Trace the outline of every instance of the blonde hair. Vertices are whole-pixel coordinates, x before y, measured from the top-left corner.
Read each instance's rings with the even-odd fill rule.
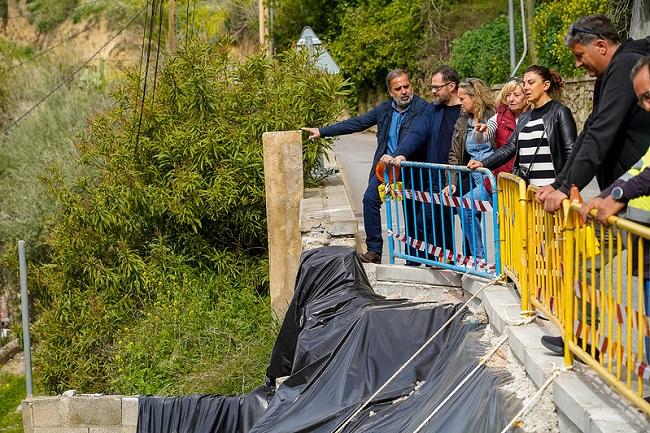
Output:
[[[495,101],[496,105],[507,105],[507,95],[515,90],[517,87],[521,87],[523,94],[523,82],[517,79],[512,79],[504,84],[498,95]]]
[[[476,121],[480,121],[483,117],[488,109],[494,110],[494,105],[488,87],[481,79],[475,78],[469,78],[459,83],[459,89],[463,89],[468,96],[472,97],[474,104],[473,116]]]

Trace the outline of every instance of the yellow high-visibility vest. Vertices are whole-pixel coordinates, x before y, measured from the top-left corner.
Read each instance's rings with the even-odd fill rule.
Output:
[[[643,223],[650,223],[650,195],[646,195],[629,200],[627,204],[627,208],[624,216],[628,219]],[[650,147],[643,157],[631,168],[623,175],[619,178],[626,181],[640,174],[646,168],[650,167]]]

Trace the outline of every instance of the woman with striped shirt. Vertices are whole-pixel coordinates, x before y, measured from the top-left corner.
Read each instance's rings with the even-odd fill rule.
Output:
[[[575,121],[569,108],[555,100],[564,84],[559,75],[543,66],[533,65],[526,69],[523,86],[526,97],[533,109],[522,114],[508,143],[481,161],[472,160],[466,165],[471,169],[482,167],[493,169],[502,165],[514,156],[515,160],[515,167],[519,167],[519,173],[528,173],[527,180],[534,185],[542,186],[552,183],[567,161],[577,134]]]

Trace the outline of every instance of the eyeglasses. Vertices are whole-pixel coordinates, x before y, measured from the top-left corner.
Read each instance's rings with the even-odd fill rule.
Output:
[[[513,77],[509,77],[506,81],[506,83],[513,82],[515,82],[519,84],[523,84],[524,81],[522,77],[514,76]]]
[[[649,90],[644,93],[638,96],[638,104],[643,108],[645,103],[650,103],[650,90]]]
[[[433,85],[433,83],[430,87],[432,91],[437,92],[444,87],[451,83],[451,81],[448,81],[440,85]]]
[[[569,33],[572,37],[578,34],[579,33],[583,33],[588,34],[601,38],[601,35],[591,30],[579,27],[572,24],[569,28]]]

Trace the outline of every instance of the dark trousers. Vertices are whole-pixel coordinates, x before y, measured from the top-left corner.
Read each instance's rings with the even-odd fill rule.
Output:
[[[368,251],[375,251],[381,255],[383,243],[380,210],[382,205],[379,195],[378,188],[380,183],[374,174],[369,179],[368,186],[363,197],[363,210],[364,226],[366,234],[366,243]]]

